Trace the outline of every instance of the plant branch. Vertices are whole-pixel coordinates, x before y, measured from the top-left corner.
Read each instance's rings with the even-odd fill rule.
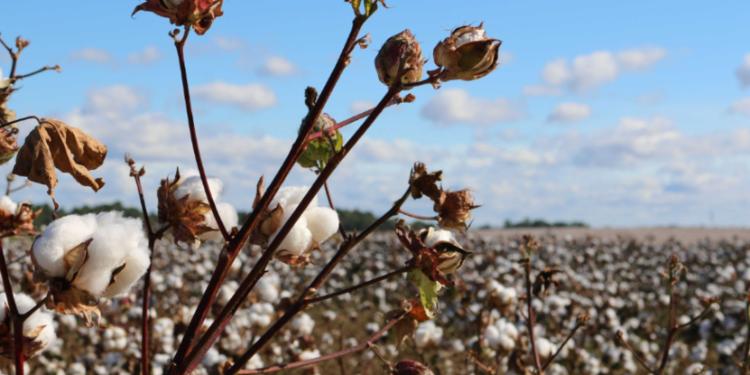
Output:
[[[61,68],[58,64],[53,66],[45,66],[29,73],[15,76],[13,80],[14,82],[20,80],[39,74],[43,72],[52,70],[60,72]]]
[[[419,220],[426,220],[431,221],[438,220],[438,216],[426,216],[412,213],[402,209],[398,212],[408,217]]]
[[[344,127],[369,116],[373,112],[374,108],[370,109],[362,112],[342,121],[337,123],[331,128],[324,131],[323,130],[310,134],[305,141],[309,142],[318,138],[322,138],[325,132],[334,132]],[[391,102],[387,105],[390,106],[396,104],[400,104],[404,101],[397,98]]]
[[[547,359],[542,368],[542,370],[546,370],[553,362],[557,356],[558,356],[565,346],[569,341],[584,324],[581,320],[576,320],[576,324],[552,356]]]
[[[650,373],[654,373],[655,372],[647,363],[637,350],[635,350],[629,342],[624,336],[624,334],[621,330],[616,333],[617,338],[626,349],[631,352],[631,353],[636,360],[643,369]]]
[[[23,337],[23,319],[17,307],[10,277],[5,258],[5,251],[2,245],[2,241],[0,238],[0,270],[7,303],[9,310],[9,317],[13,325],[14,349],[14,357],[15,371],[16,375],[24,375],[24,364],[25,360],[23,352],[23,346],[24,342]]]
[[[39,117],[32,115],[20,118],[1,124],[0,123],[0,128],[6,127],[20,122],[32,119],[36,120],[39,125],[43,122]]]
[[[236,372],[239,374],[246,375],[255,374],[266,374],[289,370],[309,367],[327,361],[364,351],[370,348],[377,341],[381,338],[395,325],[409,313],[403,311],[401,314],[389,321],[378,331],[363,342],[356,346],[333,353],[328,354],[317,358],[290,363],[271,366],[262,369],[250,370],[242,370]]]
[[[221,218],[215,201],[209,185],[201,154],[193,112],[188,79],[184,51],[184,47],[190,32],[190,27],[185,27],[182,38],[175,41],[175,45],[178,55],[185,106],[188,122],[190,136],[192,147],[200,177],[207,200],[220,232],[225,240],[230,240],[230,235]]]
[[[404,266],[388,273],[349,287],[340,290],[332,293],[316,297],[307,298],[305,301],[305,305],[310,305],[340,296],[341,295],[347,294],[387,279],[391,277],[405,273],[413,269],[413,266]]]
[[[227,275],[231,265],[250,236],[255,230],[263,218],[262,213],[266,211],[273,198],[294,166],[305,144],[305,140],[314,127],[315,122],[322,112],[345,68],[352,48],[356,43],[358,35],[367,18],[357,17],[353,20],[350,32],[338,59],[315,104],[304,120],[297,138],[268,188],[241,228],[221,253],[213,274],[181,342],[169,373],[173,374],[177,364],[181,364],[193,344],[197,331],[207,316],[209,309],[213,304],[223,282]]]
[[[531,262],[529,257],[525,257],[523,261],[525,276],[526,302],[527,306],[527,316],[526,323],[530,341],[531,351],[534,360],[534,364],[539,375],[543,375],[544,371],[536,345],[535,333],[534,328],[536,318],[536,314],[533,308],[532,303],[533,294],[532,294],[531,271]]]
[[[743,355],[742,370],[742,374],[748,374],[748,369],[750,369],[750,292],[745,296],[746,302],[745,314],[746,324],[746,341],[743,347]]]
[[[193,350],[187,358],[185,367],[188,372],[193,370],[198,361],[197,354],[204,355],[217,339],[241,304],[250,293],[265,272],[267,265],[273,258],[276,251],[310,203],[315,197],[336,168],[355,146],[383,111],[388,103],[401,91],[401,87],[390,87],[376,108],[346,143],[343,148],[330,159],[315,181],[275,237],[248,275],[244,279],[235,293],[219,314]]]

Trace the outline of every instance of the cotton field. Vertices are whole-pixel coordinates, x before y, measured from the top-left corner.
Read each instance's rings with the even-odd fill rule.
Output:
[[[558,269],[552,285],[531,302],[536,315],[535,344],[542,362],[552,356],[584,315],[587,319],[546,369],[548,374],[644,374],[638,359],[654,369],[659,364],[666,338],[669,298],[665,276],[672,253],[684,264],[684,278],[674,284],[676,322],[685,325],[702,312],[706,313],[674,337],[664,374],[740,374],[747,340],[746,298],[750,277],[750,262],[746,257],[750,241],[732,237],[688,241],[543,234],[536,237],[540,247],[531,260],[532,276],[546,269]],[[529,348],[524,270],[521,261],[521,238],[515,233],[488,230],[457,238],[471,254],[452,278],[454,285],[441,290],[438,311],[434,319],[421,322],[401,343],[398,326],[373,343],[371,349],[305,369],[282,372],[296,374],[387,374],[387,364],[410,358],[428,365],[435,374],[516,373],[534,369]],[[378,283],[316,304],[296,316],[245,368],[257,368],[309,359],[359,345],[384,326],[387,314],[418,293],[402,273]],[[99,322],[88,327],[80,316],[56,315],[53,332],[43,335],[47,349],[28,363],[31,374],[130,374],[138,372],[140,348],[140,290],[135,286],[130,295],[104,302]],[[159,375],[170,360],[214,267],[219,247],[209,240],[198,247],[175,246],[171,241],[161,241],[155,252],[152,275],[152,372]],[[294,268],[276,261],[242,306],[218,342],[207,354],[197,374],[218,374],[225,362],[242,353],[278,316],[332,253],[336,240],[314,253],[308,266]],[[325,294],[369,280],[404,266],[410,255],[390,232],[381,232],[359,246],[339,267],[319,294]],[[13,280],[38,301],[44,296],[31,278],[29,258],[22,255],[32,245],[27,239],[8,240],[11,276],[26,275]],[[237,287],[239,275],[251,267],[261,249],[254,247],[243,250],[219,296],[219,304],[224,304]]]

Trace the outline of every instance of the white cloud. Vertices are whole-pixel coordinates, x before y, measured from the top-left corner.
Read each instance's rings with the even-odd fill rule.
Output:
[[[623,69],[634,70],[646,69],[666,57],[666,49],[655,47],[647,47],[645,48],[624,50],[616,54],[617,60]]]
[[[297,70],[293,63],[286,59],[282,57],[276,56],[268,57],[260,69],[260,73],[264,75],[275,76],[286,76],[293,75]]]
[[[750,97],[746,97],[738,100],[731,104],[728,111],[733,114],[739,114],[743,115],[750,116]]]
[[[260,84],[250,84],[240,85],[223,82],[215,82],[199,86],[194,89],[194,93],[195,97],[209,102],[234,106],[248,111],[252,111],[271,107],[276,104],[276,96],[270,88]]]
[[[113,114],[130,113],[147,106],[148,102],[146,97],[135,89],[129,86],[123,85],[116,85],[98,89],[92,90],[87,97],[87,101],[83,108],[86,113]]]
[[[132,64],[150,64],[155,62],[161,59],[162,55],[158,48],[154,46],[148,46],[142,50],[138,52],[132,53],[128,56],[128,62]]]
[[[113,62],[113,58],[111,54],[105,50],[96,48],[85,48],[73,52],[71,55],[71,59],[78,61],[83,61],[101,64],[107,64]]]
[[[238,51],[244,49],[247,45],[245,41],[239,38],[223,36],[215,36],[213,39],[213,44],[219,49],[226,52],[231,52]]]
[[[503,98],[491,100],[471,97],[464,89],[445,89],[439,91],[423,108],[421,112],[424,117],[433,122],[444,125],[459,124],[486,125],[503,122],[516,121],[523,117],[523,112],[515,103]]]
[[[544,83],[540,85],[531,85],[524,88],[524,94],[529,95],[557,95],[562,87],[578,92],[591,90],[615,80],[624,72],[633,71],[641,71],[649,68],[666,57],[666,49],[655,47],[643,47],[645,48],[630,49],[617,52],[603,50],[577,56],[569,61],[565,59],[555,59],[546,64],[542,71],[541,76]]]
[[[588,118],[591,114],[591,108],[586,104],[570,102],[566,102],[558,105],[548,117],[548,122],[577,122]]]
[[[372,109],[375,105],[375,104],[369,101],[363,100],[359,100],[352,102],[352,103],[350,107],[350,112],[353,114],[358,114],[366,111]]]
[[[740,83],[743,88],[750,87],[750,52],[744,56],[743,62],[736,70],[736,75]]]

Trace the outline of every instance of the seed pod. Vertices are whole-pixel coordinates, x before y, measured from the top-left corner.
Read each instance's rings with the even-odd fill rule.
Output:
[[[463,26],[455,29],[449,37],[437,44],[433,51],[434,60],[437,65],[443,69],[441,80],[445,81],[457,79],[466,80],[474,80],[485,76],[495,69],[499,61],[499,49],[502,41],[496,39],[488,38],[482,24],[478,26]]]
[[[410,30],[406,29],[400,33],[393,36],[388,39],[381,48],[376,57],[375,61],[375,65],[380,81],[389,86],[393,86],[401,74],[401,83],[413,83],[419,81],[422,76],[424,61],[421,50],[421,47]]]

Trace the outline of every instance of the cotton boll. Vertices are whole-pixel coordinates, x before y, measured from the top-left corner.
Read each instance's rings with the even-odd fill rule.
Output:
[[[77,287],[90,293],[95,296],[103,295],[109,297],[125,292],[144,274],[149,264],[149,252],[146,238],[140,220],[123,217],[120,212],[107,212],[96,215],[97,229],[89,246],[87,259],[73,283]],[[113,271],[122,265],[126,266],[114,278],[115,282],[110,286]]]
[[[424,322],[420,323],[415,332],[414,337],[415,343],[418,348],[423,348],[430,345],[438,345],[443,335],[443,329],[435,324],[433,320],[429,320]]]
[[[273,210],[277,205],[281,205],[286,210],[290,206],[297,206],[302,200],[309,189],[307,186],[299,186],[297,187],[282,187],[277,193],[269,206]],[[317,197],[314,197],[311,201],[308,207],[318,207],[318,202]]]
[[[34,339],[34,343],[39,345],[38,351],[42,351],[57,340],[52,314],[45,312],[41,308],[29,316],[23,323],[23,333],[25,337]],[[29,296],[18,292],[14,297],[19,313],[23,314],[31,310],[36,306],[36,302]],[[6,320],[6,312],[8,308],[7,297],[5,293],[0,293],[0,324]],[[43,327],[40,332],[36,332],[40,327]],[[36,337],[31,337],[32,334],[36,334]]]
[[[302,335],[310,335],[314,328],[315,322],[309,315],[305,313],[301,313],[292,321],[291,326],[295,331]]]
[[[216,202],[217,209],[226,229],[230,230],[238,225],[238,215],[236,209],[231,204],[224,202]],[[211,240],[218,241],[223,240],[223,236],[218,230],[218,225],[216,222],[213,212],[209,211],[205,215],[204,221],[205,225],[216,230],[203,233],[198,237],[202,240]]]
[[[538,354],[542,357],[546,358],[552,355],[555,350],[555,346],[548,340],[544,338],[538,338],[534,341],[536,341],[536,346]]]
[[[184,197],[187,195],[189,200],[197,200],[207,202],[207,197],[200,176],[195,175],[195,176],[182,177],[177,188],[174,193],[175,197],[179,199]],[[221,193],[223,189],[223,184],[221,180],[217,178],[207,178],[209,188],[213,197],[218,197]]]
[[[264,363],[260,355],[261,354],[254,354],[256,355],[252,356],[245,366],[245,369],[251,370],[263,368],[264,367]]]
[[[312,234],[308,227],[307,220],[303,214],[298,220],[283,240],[278,248],[287,252],[295,256],[299,256],[312,245]],[[272,242],[286,223],[297,206],[294,205],[284,209],[284,217],[281,226],[271,239]]]
[[[13,202],[11,198],[9,196],[5,195],[0,198],[0,210],[2,210],[10,213],[15,214],[18,206],[17,203]]]
[[[302,352],[298,355],[298,359],[302,361],[306,360],[310,360],[318,358],[321,356],[320,352],[316,349],[314,350],[306,350]]]
[[[424,242],[427,246],[431,247],[438,243],[443,242],[455,243],[455,238],[452,232],[447,230],[431,228],[428,229],[427,235]]]
[[[257,292],[261,300],[265,302],[274,302],[278,299],[279,295],[279,286],[280,280],[278,274],[274,273],[270,273],[265,275],[259,280],[255,289]]]
[[[311,233],[313,240],[319,244],[321,244],[333,235],[338,230],[339,224],[339,220],[338,215],[335,210],[325,207],[315,207],[307,209],[304,215],[307,221],[307,226]]]
[[[37,265],[43,269],[47,276],[54,277],[60,277],[65,276],[65,266],[63,260],[65,253],[84,242],[92,238],[97,226],[95,214],[88,214],[86,215],[69,215],[53,221],[35,241],[32,247],[33,256],[36,261]]]

